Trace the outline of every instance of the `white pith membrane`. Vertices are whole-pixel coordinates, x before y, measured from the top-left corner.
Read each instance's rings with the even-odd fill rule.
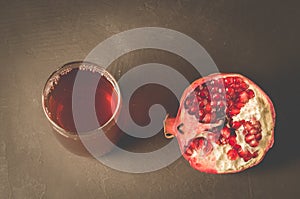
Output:
[[[175,127],[184,122],[182,129],[185,133],[177,133],[176,135],[182,152],[184,156],[194,168],[202,171],[220,173],[228,173],[241,171],[254,165],[261,161],[266,152],[273,144],[273,134],[274,122],[272,112],[272,108],[267,98],[259,88],[250,84],[246,78],[242,80],[249,85],[249,89],[254,90],[255,97],[251,99],[240,109],[240,113],[237,115],[232,117],[233,121],[242,121],[240,120],[250,121],[254,118],[260,122],[262,138],[259,142],[258,146],[252,147],[247,143],[245,141],[245,136],[243,133],[244,128],[242,124],[236,131],[236,138],[237,144],[241,146],[243,150],[247,150],[252,153],[257,152],[257,157],[253,157],[246,161],[241,157],[239,157],[235,160],[228,159],[227,153],[233,147],[228,144],[222,145],[217,144],[209,135],[214,134],[208,130],[211,127],[219,126],[221,124],[213,123],[209,124],[199,123],[195,116],[189,114],[182,104],[181,111],[179,116],[176,120]],[[189,156],[184,153],[190,141],[197,137],[203,137],[209,140],[212,145],[213,149],[210,153],[204,155],[202,150],[194,150],[191,156]],[[219,77],[214,78],[218,79]]]

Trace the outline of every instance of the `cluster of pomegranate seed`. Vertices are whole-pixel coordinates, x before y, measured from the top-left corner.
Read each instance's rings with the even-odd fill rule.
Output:
[[[240,109],[252,98],[255,96],[253,90],[247,88],[250,87],[242,79],[238,77],[229,77],[222,79],[220,78],[215,80],[211,80],[195,88],[193,92],[185,99],[184,106],[188,111],[189,115],[193,115],[202,123],[209,123],[214,122],[219,119],[224,117],[225,115],[229,118],[236,115],[240,113]]]
[[[186,99],[184,105],[190,115],[194,115],[201,123],[208,123],[215,122],[218,118],[222,118],[225,116],[226,102],[224,88],[222,78],[217,80],[212,80],[195,88],[195,89]]]
[[[258,141],[262,138],[261,131],[261,127],[260,122],[253,119],[253,121],[252,122],[248,121],[240,120],[242,121],[237,121],[233,122],[232,127],[232,128],[236,129],[243,125],[244,128],[243,133],[245,136],[245,140],[251,147],[255,147],[258,146]],[[230,149],[227,153],[229,159],[231,160],[235,160],[239,157],[243,158],[245,162],[246,161],[247,161],[258,156],[257,151],[253,153],[252,153],[248,150],[243,150],[241,146],[236,142],[236,137],[230,137],[228,142],[231,147],[232,145],[232,149]]]
[[[255,120],[250,121],[252,122],[248,121],[247,121],[243,123],[244,129],[243,134],[245,135],[245,139],[246,143],[247,143],[252,147],[257,147],[259,142],[262,138],[261,130],[262,131],[260,122]]]
[[[194,150],[196,150],[200,152],[201,154],[198,155],[203,156],[207,154],[213,149],[212,145],[206,138],[202,137],[197,137],[190,141],[189,145],[188,146],[185,150],[185,154],[189,156],[192,156]]]
[[[200,123],[213,123],[223,119],[224,125],[218,128],[214,128],[209,131],[213,132],[217,136],[216,143],[219,145],[224,145],[228,144],[232,147],[227,153],[228,159],[235,160],[239,157],[244,159],[246,161],[258,156],[257,152],[252,153],[246,149],[242,149],[241,145],[237,144],[236,136],[236,130],[242,126],[244,127],[243,135],[245,136],[245,141],[249,146],[254,147],[258,146],[259,142],[262,138],[260,122],[255,120],[251,121],[233,121],[232,117],[238,115],[241,109],[251,99],[255,97],[254,90],[249,89],[249,85],[244,82],[242,78],[238,77],[228,77],[224,78],[214,79],[196,87],[187,97],[184,102],[184,106],[189,114],[195,116]],[[205,138],[196,138],[191,141],[186,149],[185,154],[189,156],[193,155],[193,150],[205,149],[204,152],[211,148]]]
[[[228,77],[224,79],[224,85],[226,92],[226,98],[227,108],[226,112],[227,116],[231,117],[239,114],[240,113],[240,109],[245,106],[245,105],[249,100],[255,96],[253,90],[247,88],[250,87],[241,79],[243,78],[235,77]]]
[[[220,134],[219,134],[218,129],[213,129],[213,131],[211,132],[213,132],[217,135],[219,135],[219,138],[216,142],[217,144],[222,145],[229,144],[227,143],[231,142],[236,139],[236,135],[235,130],[226,126],[225,126],[220,130]]]

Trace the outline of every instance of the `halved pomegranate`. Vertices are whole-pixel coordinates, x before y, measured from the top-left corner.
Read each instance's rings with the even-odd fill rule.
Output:
[[[257,85],[247,78],[238,74],[213,74],[206,77],[198,79],[189,86],[184,92],[180,102],[180,107],[176,118],[171,118],[167,117],[164,124],[165,130],[165,137],[170,138],[176,136],[182,153],[185,159],[189,161],[190,165],[194,168],[200,171],[210,173],[233,173],[241,171],[256,165],[261,162],[267,151],[272,147],[274,140],[275,112],[272,102],[269,98]]]

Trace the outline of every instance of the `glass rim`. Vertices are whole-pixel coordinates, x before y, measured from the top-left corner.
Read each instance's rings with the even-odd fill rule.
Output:
[[[56,129],[58,133],[68,138],[76,139],[80,136],[85,136],[92,135],[89,133],[94,133],[102,129],[112,122],[112,120],[116,118],[120,108],[121,104],[121,94],[119,86],[117,82],[113,76],[105,69],[107,68],[102,67],[95,63],[87,61],[73,61],[71,62],[65,63],[65,64],[59,67],[53,72],[50,75],[46,81],[42,91],[42,103],[43,111],[51,125]],[[112,85],[118,96],[117,105],[114,111],[114,112],[108,121],[99,127],[88,131],[76,132],[66,130],[60,126],[54,121],[50,117],[47,112],[45,102],[46,97],[45,92],[50,81],[52,77],[53,77],[57,74],[58,76],[62,69],[63,69],[68,66],[74,65],[76,66],[72,68],[76,68],[80,66],[80,64],[88,64],[95,67],[99,70],[101,71],[101,75],[105,77]]]

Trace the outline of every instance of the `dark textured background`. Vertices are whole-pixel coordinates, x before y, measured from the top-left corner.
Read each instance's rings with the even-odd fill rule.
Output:
[[[298,198],[300,193],[299,184],[300,170],[299,148],[300,132],[297,125],[299,117],[299,56],[300,14],[298,1],[194,1],[190,0],[166,1],[70,1],[9,1],[1,0],[0,5],[0,58],[1,62],[0,87],[0,123],[1,127],[0,140],[0,198],[219,198]],[[222,72],[237,72],[248,76],[260,85],[273,99],[277,113],[277,122],[274,147],[267,155],[261,164],[242,173],[230,175],[211,175],[198,172],[190,168],[187,162],[181,158],[168,167],[155,172],[143,174],[132,174],[115,171],[91,159],[76,156],[64,149],[50,132],[50,128],[41,108],[41,92],[48,75],[55,69],[68,61],[81,60],[100,42],[114,34],[134,27],[155,26],[170,28],[188,35],[204,46]],[[181,68],[189,68],[185,61],[165,52],[150,50],[141,50],[122,57],[112,64],[110,70],[117,79],[132,66],[153,61]],[[141,150],[145,147],[165,142],[162,135],[147,141],[128,141],[126,146],[132,150]],[[170,106],[170,112],[176,112],[176,101],[174,106]],[[191,81],[197,77],[190,74]],[[121,67],[121,73],[116,72]]]

